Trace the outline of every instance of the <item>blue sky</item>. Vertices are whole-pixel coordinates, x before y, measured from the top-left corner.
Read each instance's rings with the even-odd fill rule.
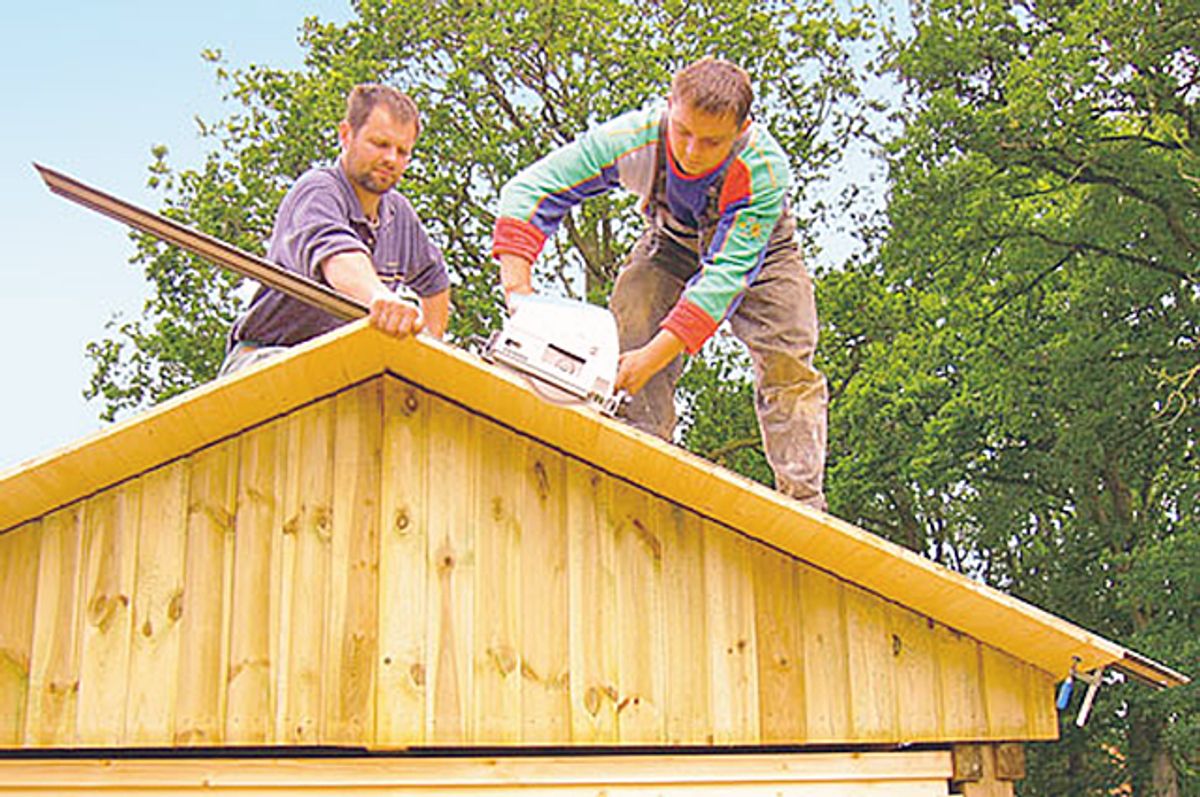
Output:
[[[92,369],[83,352],[87,342],[103,337],[105,323],[117,312],[136,318],[145,295],[141,273],[127,262],[133,251],[123,226],[47,192],[31,165],[36,160],[143,206],[157,208],[161,199],[144,187],[152,146],[164,143],[175,166],[199,164],[203,150],[193,117],[218,118],[222,89],[200,51],[220,48],[231,66],[263,64],[298,68],[304,54],[296,39],[304,16],[343,22],[352,16],[348,0],[209,0],[204,3],[150,2],[143,0],[97,0],[85,3],[20,3],[5,10],[5,42],[0,51],[0,96],[4,100],[0,130],[0,229],[4,250],[0,272],[0,471],[69,443],[100,428],[99,405],[81,398]]]

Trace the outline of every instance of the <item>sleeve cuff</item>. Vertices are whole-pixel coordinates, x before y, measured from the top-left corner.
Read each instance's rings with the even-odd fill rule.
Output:
[[[706,312],[685,299],[681,299],[670,312],[661,324],[661,328],[668,330],[677,336],[684,344],[689,354],[695,354],[715,332],[719,323],[713,320]]]
[[[494,227],[492,256],[497,257],[502,254],[514,254],[525,258],[532,262],[536,260],[545,243],[546,237],[544,233],[531,223],[510,217],[498,217]]]

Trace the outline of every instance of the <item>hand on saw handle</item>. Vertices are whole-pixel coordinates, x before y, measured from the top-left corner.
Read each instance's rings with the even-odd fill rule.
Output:
[[[615,386],[616,391],[624,390],[631,395],[638,393],[653,376],[665,367],[685,350],[684,344],[674,333],[661,328],[652,339],[644,346],[624,352],[620,355]]]
[[[532,284],[532,262],[518,254],[504,253],[498,257],[500,263],[501,281],[505,296],[506,307],[510,316],[514,313],[520,296],[535,294]]]

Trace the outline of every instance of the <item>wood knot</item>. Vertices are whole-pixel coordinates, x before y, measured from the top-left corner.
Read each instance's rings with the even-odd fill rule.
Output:
[[[314,526],[317,536],[324,541],[328,541],[332,539],[332,512],[330,508],[322,506],[316,509],[314,513]]]
[[[411,665],[409,669],[409,675],[412,682],[415,686],[422,687],[425,685],[426,679],[424,665],[418,662]]]
[[[528,662],[522,660],[521,665],[521,675],[526,679],[535,682],[540,682],[541,678]]]
[[[285,535],[296,535],[299,527],[299,520],[298,516],[293,516],[284,522],[282,529],[282,533]]]
[[[602,696],[601,690],[593,686],[587,689],[584,696],[584,706],[588,713],[594,717],[598,712],[600,707]]]
[[[411,388],[405,391],[403,402],[403,410],[405,415],[410,415],[416,412],[419,407],[419,403],[416,391]]]
[[[172,596],[168,605],[168,616],[171,621],[177,621],[182,617],[184,609],[184,593],[183,589],[178,589]]]
[[[536,489],[539,499],[544,502],[548,499],[550,492],[549,478],[544,465],[540,459],[534,462],[533,470]]]
[[[394,528],[397,533],[404,533],[408,528],[411,522],[409,514],[406,508],[402,508],[397,510],[394,521]]]
[[[507,677],[516,668],[517,658],[514,650],[509,645],[501,645],[487,648],[487,654],[493,665],[503,677]]]
[[[899,656],[902,650],[902,640],[898,635],[894,634],[892,636],[892,652],[893,656]]]
[[[631,518],[631,523],[636,532],[639,539],[647,548],[655,561],[661,561],[662,557],[662,543],[656,536],[647,529],[639,519],[635,518]]]
[[[491,514],[494,521],[499,522],[503,520],[505,516],[503,499],[499,496],[494,496],[491,501]]]
[[[153,627],[150,619],[148,617],[142,626],[141,631],[144,637],[150,638],[153,634]]]

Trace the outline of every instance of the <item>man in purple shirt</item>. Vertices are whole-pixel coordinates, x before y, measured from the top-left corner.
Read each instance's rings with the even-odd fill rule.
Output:
[[[408,165],[420,128],[419,112],[410,97],[391,87],[368,83],[354,87],[348,98],[346,118],[337,127],[342,153],[336,165],[311,169],[300,177],[278,209],[267,258],[290,270],[327,285],[370,306],[370,324],[399,338],[423,330],[440,338],[447,327],[449,311],[449,281],[441,253],[429,240],[409,201],[393,189]],[[339,326],[342,320],[270,288],[259,287],[246,313],[234,324],[221,374],[230,373]],[[396,294],[398,286],[416,293],[420,308]]]

